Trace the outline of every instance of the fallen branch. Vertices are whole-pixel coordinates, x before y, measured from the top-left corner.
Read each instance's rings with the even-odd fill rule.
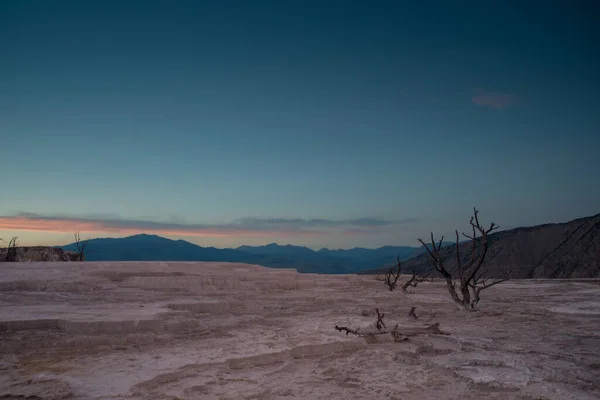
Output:
[[[359,329],[354,329],[343,326],[336,325],[335,329],[341,332],[346,332],[346,335],[351,334],[361,337],[371,335],[391,334],[395,336],[411,337],[423,334],[432,334],[449,335],[449,333],[442,331],[439,327],[439,322],[421,327],[406,327],[400,328],[397,324],[392,330],[385,329],[374,331],[362,331]]]
[[[359,331],[357,330],[346,327],[341,327],[337,325],[336,324],[335,329],[341,332],[344,331],[346,332],[346,335],[350,334],[350,333],[354,335],[360,335]]]
[[[379,331],[383,330],[382,329],[382,328],[386,328],[386,326],[384,322],[383,321],[385,314],[381,313],[381,315],[379,311],[376,307],[377,317],[377,321],[376,326]]]
[[[435,334],[448,335],[450,334],[440,330],[439,323],[436,323],[422,327],[405,327],[401,328],[397,325],[392,329],[387,329],[383,321],[385,314],[380,312],[376,307],[377,317],[377,321],[375,326],[377,330],[369,329],[371,330],[360,330],[360,328],[353,329],[348,327],[335,325],[335,329],[341,332],[345,332],[346,335],[351,334],[361,337],[368,337],[376,335],[390,334],[394,339],[394,341],[403,341],[408,339],[408,337],[424,334]],[[412,307],[411,312],[414,314],[415,307]]]
[[[415,320],[418,319],[418,315],[417,317],[415,310],[416,312],[416,307],[412,306],[410,310],[408,315],[415,319]]]

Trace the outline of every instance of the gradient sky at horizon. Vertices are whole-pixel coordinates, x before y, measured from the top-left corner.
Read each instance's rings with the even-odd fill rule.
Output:
[[[0,2],[0,233],[2,239],[18,235],[22,244],[66,244],[76,229],[91,237],[123,236],[145,232],[220,247],[273,242],[336,248],[414,245],[431,231],[451,237],[454,228],[466,229],[473,206],[479,207],[484,222],[494,221],[504,228],[566,221],[600,212],[600,77],[600,32],[597,2],[479,0],[475,1],[187,1],[62,1],[7,0]]]

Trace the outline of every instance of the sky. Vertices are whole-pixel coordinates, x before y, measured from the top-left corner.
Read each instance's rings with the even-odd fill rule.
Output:
[[[600,6],[592,1],[512,1],[508,0],[420,1],[301,1],[3,0],[0,7],[0,238],[18,237],[22,245],[58,245],[70,243],[76,230],[89,237],[120,237],[144,232],[216,247],[277,243],[336,248],[418,245],[417,238],[428,236],[430,231],[451,237],[455,229],[466,230],[474,205],[479,209],[482,223],[496,222],[502,229],[565,221],[600,213],[600,28],[597,22]]]

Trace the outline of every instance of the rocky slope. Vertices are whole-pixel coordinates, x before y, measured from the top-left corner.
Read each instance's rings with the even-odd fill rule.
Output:
[[[507,274],[513,279],[532,278],[589,278],[600,277],[600,214],[590,217],[578,219],[565,223],[543,225],[502,231],[488,235],[491,245],[487,260],[489,275],[498,277]],[[433,270],[429,256],[424,254],[407,261],[404,265],[406,271],[415,271],[426,273]],[[447,267],[451,268],[456,265],[455,258],[456,251],[454,245],[441,250],[446,262]],[[467,254],[469,243],[461,243],[461,254]],[[380,273],[384,269],[376,269],[365,273]]]

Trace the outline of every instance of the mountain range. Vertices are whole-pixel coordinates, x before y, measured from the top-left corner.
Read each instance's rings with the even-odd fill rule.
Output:
[[[399,257],[404,261],[425,251],[422,247],[398,246],[386,246],[375,249],[357,248],[346,250],[332,250],[324,248],[317,251],[302,246],[271,244],[260,246],[244,246],[222,249],[211,247],[202,247],[183,240],[173,240],[154,235],[141,234],[122,238],[107,238],[91,239],[86,248],[86,261],[212,261],[248,263],[277,268],[294,268],[303,273],[318,273],[335,274],[354,273],[384,265]],[[76,251],[77,247],[75,243],[60,247],[68,251]]]
[[[85,260],[92,261],[212,261],[248,263],[277,268],[294,268],[303,273],[343,274],[348,273],[374,274],[382,272],[394,264],[398,255],[403,262],[404,271],[414,271],[426,274],[432,272],[431,260],[423,247],[399,246],[386,246],[375,249],[359,248],[333,250],[324,248],[317,251],[302,246],[271,244],[260,246],[244,246],[222,249],[211,247],[202,247],[183,240],[173,240],[153,235],[141,234],[123,238],[106,238],[89,240]],[[489,235],[490,248],[486,263],[490,276],[509,276],[513,278],[579,278],[600,277],[600,214],[563,223],[525,227],[496,232]],[[452,268],[455,257],[455,245],[450,242],[444,242],[441,254],[447,261],[447,267]],[[76,243],[60,247],[69,251],[77,251]],[[461,254],[467,253],[469,242],[461,242]]]

